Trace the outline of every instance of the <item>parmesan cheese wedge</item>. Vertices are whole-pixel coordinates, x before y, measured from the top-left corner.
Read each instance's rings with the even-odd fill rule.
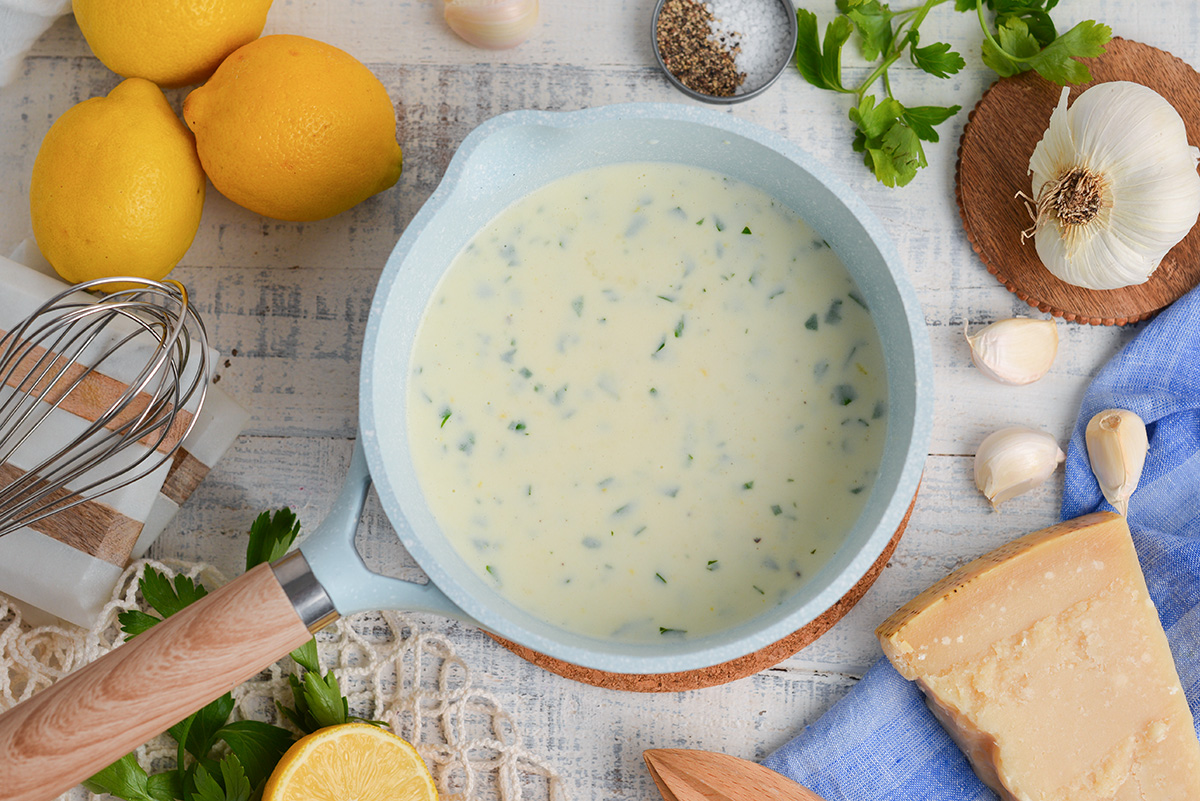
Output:
[[[1022,537],[962,567],[906,604],[876,630],[886,656],[906,679],[917,682],[935,716],[964,751],[978,776],[1006,801],[1179,801],[1200,799],[1200,743],[1165,636],[1139,566],[1125,518],[1110,512],[1081,517]]]

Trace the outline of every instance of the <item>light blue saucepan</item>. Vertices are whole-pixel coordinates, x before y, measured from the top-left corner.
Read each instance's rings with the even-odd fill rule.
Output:
[[[360,386],[360,429],[367,462],[356,461],[352,483],[365,487],[368,466],[384,508],[404,544],[436,586],[415,587],[366,573],[348,543],[357,517],[356,510],[340,519],[345,535],[316,552],[310,542],[301,547],[340,613],[391,607],[434,611],[471,622],[541,653],[573,664],[617,673],[665,673],[709,666],[751,653],[800,629],[839,600],[864,574],[888,544],[914,496],[927,451],[932,409],[931,363],[923,316],[888,236],[872,213],[822,165],[776,134],[715,110],[674,104],[630,104],[566,113],[520,111],[501,115],[481,125],[463,141],[442,182],[399,241],[381,277],[366,332]],[[755,185],[801,214],[836,251],[852,273],[872,310],[886,354],[889,385],[889,423],[883,466],[860,520],[835,557],[786,603],[747,622],[708,637],[649,643],[621,643],[575,634],[545,622],[509,602],[468,566],[441,532],[422,494],[409,452],[406,405],[410,352],[427,303],[451,260],[480,228],[519,197],[563,176],[595,165],[631,161],[679,162],[706,167]]]
[[[369,320],[360,370],[360,435],[343,491],[326,521],[289,556],[254,570],[0,718],[0,788],[19,788],[3,799],[50,797],[105,765],[302,643],[314,631],[339,616],[383,608],[433,612],[469,622],[554,659],[611,673],[657,674],[707,667],[752,653],[802,628],[842,598],[882,554],[915,495],[927,452],[932,419],[932,367],[923,315],[887,233],[866,206],[827,169],[780,135],[713,109],[671,104],[628,104],[566,113],[519,111],[495,117],[468,135],[448,167],[442,182],[402,235],[379,281]],[[837,251],[870,307],[883,344],[888,375],[889,417],[882,466],[860,519],[834,557],[786,602],[742,624],[709,636],[641,644],[585,637],[551,625],[509,603],[470,569],[441,532],[422,495],[409,452],[405,407],[409,356],[426,304],[451,260],[479,228],[515,200],[562,176],[593,166],[628,161],[676,162],[706,167],[754,185],[798,212]],[[372,479],[396,534],[432,581],[422,586],[369,572],[354,548],[354,532]],[[37,780],[66,763],[73,765],[58,783]],[[35,739],[44,746],[27,759],[20,755],[20,743]],[[100,693],[106,704],[88,702]]]

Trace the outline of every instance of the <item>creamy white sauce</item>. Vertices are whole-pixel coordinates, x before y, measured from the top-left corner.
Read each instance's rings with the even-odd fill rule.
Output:
[[[483,228],[452,263],[428,306],[413,349],[407,423],[420,484],[442,529],[466,561],[512,602],[547,621],[579,633],[628,641],[704,635],[748,619],[785,600],[834,553],[862,510],[881,458],[886,420],[886,377],[879,339],[854,282],[832,251],[797,215],[754,187],[716,173],[681,165],[640,163],[604,166],[560,179],[517,201]]]

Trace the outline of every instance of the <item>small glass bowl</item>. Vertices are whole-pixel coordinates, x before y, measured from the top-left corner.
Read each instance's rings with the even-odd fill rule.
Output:
[[[787,21],[787,35],[791,41],[791,45],[767,78],[758,85],[742,90],[742,86],[732,96],[719,96],[701,92],[687,86],[667,68],[658,44],[658,31],[659,21],[664,4],[668,0],[658,0],[653,13],[651,28],[651,41],[656,60],[672,85],[686,95],[694,99],[713,104],[733,104],[748,100],[761,94],[776,81],[791,61],[794,54],[798,31],[796,12],[791,0],[777,0]],[[700,3],[705,0],[695,0]]]

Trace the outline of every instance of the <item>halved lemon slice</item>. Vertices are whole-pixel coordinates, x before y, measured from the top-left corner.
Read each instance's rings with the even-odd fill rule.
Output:
[[[437,793],[428,768],[411,744],[384,729],[364,723],[350,723],[321,729],[299,740],[287,751],[264,787],[263,801],[436,801]]]

